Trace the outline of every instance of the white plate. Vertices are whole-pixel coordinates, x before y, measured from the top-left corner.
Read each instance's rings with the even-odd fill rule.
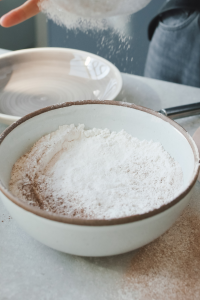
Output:
[[[2,55],[0,58],[0,123],[10,124],[27,114],[44,107],[59,103],[81,100],[114,100],[119,93],[122,87],[122,78],[118,69],[112,64],[106,60],[96,55],[86,52],[72,49],[56,48],[36,48],[32,49],[21,50]]]

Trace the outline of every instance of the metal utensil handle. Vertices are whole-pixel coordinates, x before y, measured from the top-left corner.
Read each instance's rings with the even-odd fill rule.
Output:
[[[192,116],[200,114],[200,102],[197,103],[189,104],[175,107],[163,109],[162,109],[158,112],[161,113],[166,116],[172,119],[184,118],[185,117]]]

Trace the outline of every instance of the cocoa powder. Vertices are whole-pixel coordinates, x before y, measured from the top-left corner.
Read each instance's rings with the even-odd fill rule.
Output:
[[[130,290],[139,292],[138,300],[169,300],[183,300],[200,299],[200,215],[195,206],[190,205],[183,213],[172,228],[162,236],[150,244],[140,249],[132,261],[125,276],[123,289],[125,294],[130,294]]]

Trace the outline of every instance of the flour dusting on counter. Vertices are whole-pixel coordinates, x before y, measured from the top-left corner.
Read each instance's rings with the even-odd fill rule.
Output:
[[[13,194],[29,204],[50,212],[71,217],[79,217],[89,219],[110,219],[146,213],[168,203],[181,191],[183,182],[183,174],[180,166],[164,149],[160,143],[145,140],[141,141],[122,130],[118,133],[100,129],[85,130],[83,124],[76,127],[72,124],[62,126],[56,131],[43,137],[35,143],[31,150],[20,158],[13,166],[10,183],[10,189]]]

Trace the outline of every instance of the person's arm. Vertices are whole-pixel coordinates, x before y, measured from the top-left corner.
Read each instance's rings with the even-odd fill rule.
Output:
[[[18,24],[34,16],[39,13],[39,9],[38,4],[40,0],[29,0],[24,3],[24,4],[17,8],[9,12],[0,18],[0,25],[4,27],[10,27]]]

